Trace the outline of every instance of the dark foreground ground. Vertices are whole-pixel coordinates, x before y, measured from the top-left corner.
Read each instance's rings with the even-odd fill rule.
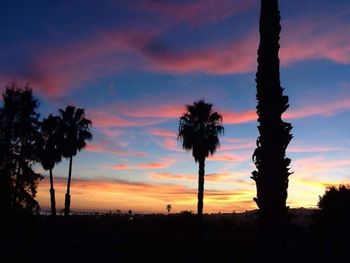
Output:
[[[205,215],[202,227],[199,227],[195,216],[188,213],[172,215],[105,215],[84,215],[65,217],[59,216],[54,219],[48,216],[44,216],[13,218],[2,222],[2,231],[0,239],[0,262],[350,262],[350,245],[348,231],[340,231],[339,226],[321,223],[315,223],[311,211],[295,211],[287,232],[287,236],[283,251],[274,245],[266,246],[268,250],[263,260],[258,239],[256,218],[253,213],[239,214],[225,214]]]

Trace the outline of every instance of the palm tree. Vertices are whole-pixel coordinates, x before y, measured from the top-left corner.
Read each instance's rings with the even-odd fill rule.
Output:
[[[62,121],[60,127],[61,140],[62,154],[64,158],[69,158],[69,170],[67,186],[67,192],[65,196],[65,205],[64,212],[65,216],[68,216],[70,211],[70,205],[71,201],[70,194],[70,189],[72,169],[72,160],[75,155],[86,146],[86,140],[92,140],[92,135],[90,132],[91,121],[85,118],[85,114],[84,109],[79,108],[75,108],[75,106],[67,106],[65,110],[59,109]]]
[[[170,205],[169,203],[166,207],[166,209],[168,213],[169,214],[172,209],[171,203]]]
[[[203,208],[204,183],[205,167],[205,158],[214,153],[219,145],[219,140],[218,135],[223,133],[224,129],[222,125],[222,116],[218,113],[213,111],[212,104],[206,103],[204,100],[194,101],[193,105],[186,105],[187,112],[182,115],[180,119],[178,134],[178,139],[181,139],[183,143],[182,145],[184,149],[189,151],[192,150],[192,154],[196,162],[199,162],[198,181],[198,196],[197,213],[200,219],[202,218]]]
[[[252,172],[252,179],[256,182],[257,192],[257,196],[254,200],[259,208],[259,213],[261,222],[265,227],[276,229],[285,221],[288,209],[286,204],[289,172],[290,159],[285,157],[286,149],[292,137],[291,133],[292,125],[282,120],[282,114],[288,109],[288,97],[283,95],[283,89],[280,84],[279,61],[278,53],[280,48],[279,43],[281,27],[280,24],[280,15],[278,5],[278,0],[261,0],[260,27],[260,43],[258,51],[258,70],[256,75],[257,91],[257,111],[259,124],[258,128],[260,135],[257,139],[257,147],[253,155],[253,160],[256,166],[257,170]]]
[[[54,116],[50,114],[41,124],[41,136],[42,144],[40,156],[41,163],[44,170],[49,170],[50,174],[50,193],[51,209],[51,213],[54,217],[56,215],[56,211],[55,192],[53,184],[53,180],[52,169],[54,168],[55,164],[61,162],[61,153],[59,147],[59,133],[58,135],[61,120],[58,116]]]

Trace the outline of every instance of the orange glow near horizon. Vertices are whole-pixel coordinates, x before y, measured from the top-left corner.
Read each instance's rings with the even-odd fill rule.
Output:
[[[177,213],[185,210],[196,212],[197,198],[197,189],[184,187],[180,182],[187,181],[195,182],[197,178],[193,175],[177,175],[169,173],[152,173],[151,178],[155,180],[171,180],[179,184],[160,183],[156,184],[127,182],[128,181],[108,180],[103,180],[73,179],[71,191],[72,199],[72,211],[76,210],[101,211],[113,211],[120,210],[124,212],[130,209],[137,213],[166,213],[165,208],[167,204],[171,204],[173,208],[172,212]],[[256,205],[252,199],[255,195],[255,185],[253,182],[247,183],[242,180],[237,180],[234,184],[241,188],[238,190],[214,190],[208,189],[214,184],[228,180],[231,174],[208,174],[206,180],[208,187],[205,191],[204,204],[204,213],[210,213],[225,212],[229,213],[257,209]],[[318,200],[318,196],[323,194],[326,187],[335,183],[342,183],[342,181],[335,182],[325,181],[312,181],[306,177],[293,177],[290,183],[287,205],[293,208],[303,207],[310,208],[316,207]],[[37,199],[44,210],[50,208],[49,185],[49,181],[46,177],[39,185]],[[56,200],[57,210],[63,209],[66,182],[63,178],[55,179]]]
[[[126,211],[130,209],[136,212],[162,213],[166,212],[165,208],[167,204],[171,204],[173,208],[174,213],[186,210],[195,212],[197,201],[197,189],[187,188],[180,185],[170,184],[161,184],[131,183],[122,181],[94,180],[74,180],[73,178],[71,191],[72,205],[71,210],[81,210],[114,211],[118,209],[122,211]],[[205,195],[204,200],[206,213],[242,211],[254,209],[255,205],[251,198],[255,193],[241,190],[237,191],[205,190]],[[50,208],[49,183],[48,178],[45,178],[39,185],[37,199],[44,210]],[[60,179],[55,181],[56,203],[58,210],[63,208],[64,201],[64,197],[66,190],[66,182]]]

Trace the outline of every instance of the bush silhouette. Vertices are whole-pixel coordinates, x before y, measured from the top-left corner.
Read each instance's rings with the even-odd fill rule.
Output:
[[[350,235],[350,185],[340,185],[338,186],[331,186],[327,188],[323,196],[319,196],[318,209],[315,216],[315,243],[323,258],[331,259],[334,262],[348,262],[348,250],[350,243],[349,235]]]
[[[324,220],[331,221],[338,224],[341,223],[345,223],[350,221],[350,185],[340,185],[338,186],[331,186],[327,188],[323,196],[319,197],[318,207],[320,208],[319,214]]]

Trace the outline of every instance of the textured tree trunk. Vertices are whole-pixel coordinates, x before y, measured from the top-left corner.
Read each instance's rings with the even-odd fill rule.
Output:
[[[202,157],[199,161],[198,180],[198,194],[197,199],[198,197],[197,209],[197,213],[199,218],[202,218],[203,210],[203,206],[204,188],[204,184],[205,166],[205,159],[203,158]]]
[[[64,215],[67,216],[69,215],[70,211],[70,205],[71,201],[70,190],[71,179],[72,165],[72,157],[73,159],[72,155],[70,158],[69,165],[69,171],[67,187],[67,192],[65,196],[65,204]]]
[[[262,224],[265,229],[279,229],[278,226],[283,225],[286,219],[287,211],[286,205],[290,159],[285,158],[285,151],[292,137],[290,133],[292,127],[290,123],[283,122],[282,117],[283,112],[289,107],[288,102],[288,97],[283,95],[283,90],[280,84],[279,61],[278,53],[280,48],[279,43],[281,27],[280,24],[280,15],[278,5],[278,0],[261,0],[260,27],[260,43],[258,51],[258,70],[256,75],[257,89],[257,110],[259,126],[258,127],[260,135],[257,140],[257,148],[254,153],[253,157],[257,170],[252,173],[252,178],[255,180],[257,189],[257,197],[254,199],[259,208],[259,213]]]
[[[50,193],[51,209],[51,214],[52,216],[56,216],[56,208],[55,195],[55,191],[53,185],[53,180],[52,169],[50,169]]]

